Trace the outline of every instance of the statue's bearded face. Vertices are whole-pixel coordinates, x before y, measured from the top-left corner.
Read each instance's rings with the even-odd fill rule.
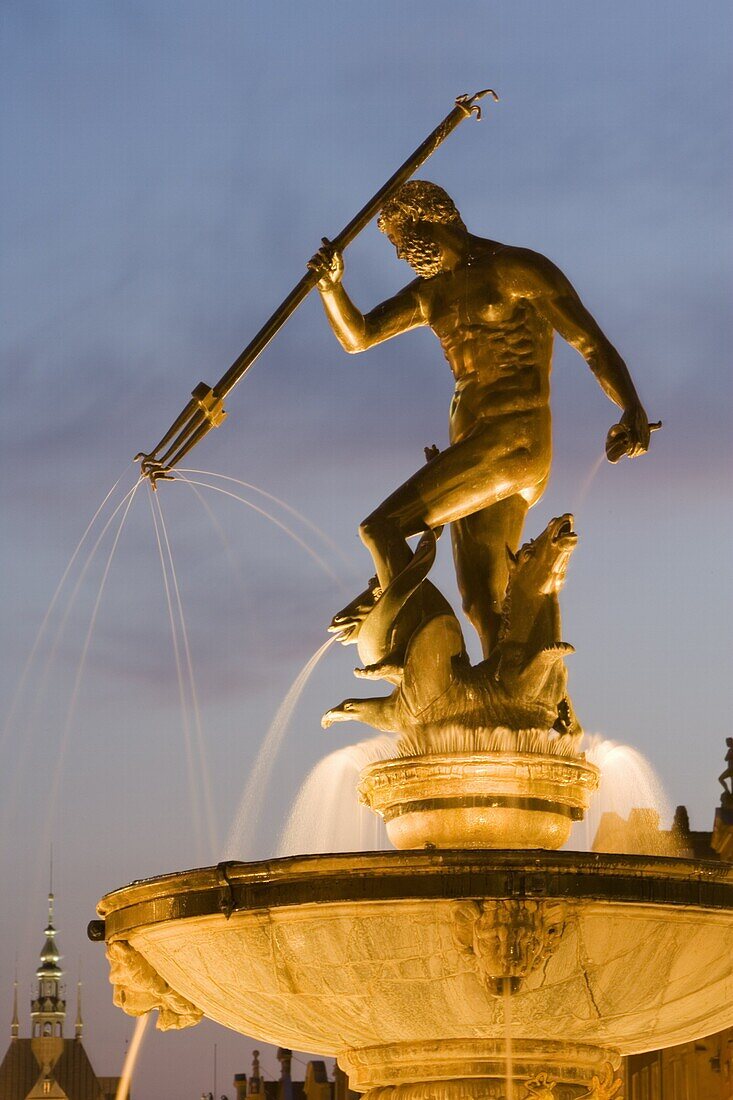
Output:
[[[397,250],[398,257],[406,260],[421,278],[431,278],[450,267],[445,237],[440,235],[439,228],[455,227],[465,233],[466,229],[452,199],[442,188],[428,181],[410,180],[399,188],[385,204],[378,220],[378,228],[387,235]]]
[[[420,277],[431,278],[444,270],[443,251],[430,233],[430,222],[408,221],[401,224],[399,228],[392,226],[385,227],[385,231],[395,247],[398,257],[407,261]]]

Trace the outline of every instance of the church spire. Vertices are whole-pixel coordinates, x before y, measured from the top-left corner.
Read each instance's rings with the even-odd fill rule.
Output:
[[[83,1033],[82,1002],[82,982],[80,978],[77,983],[77,1009],[75,1025],[75,1038],[81,1040]]]
[[[11,1022],[11,1039],[17,1039],[19,1036],[18,1000],[18,984],[17,973],[13,985],[14,985],[13,994],[13,1014]]]
[[[36,971],[38,982],[38,991],[31,1003],[32,1037],[62,1037],[66,1008],[61,982],[63,972],[59,965],[61,958],[56,942],[56,930],[54,926],[54,893],[49,891],[48,900],[48,922],[45,931],[45,941],[40,953],[40,963]]]

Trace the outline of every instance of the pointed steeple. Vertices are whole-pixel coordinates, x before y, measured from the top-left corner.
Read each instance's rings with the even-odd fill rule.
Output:
[[[56,930],[54,926],[54,892],[48,892],[48,922],[45,931],[45,941],[40,953],[40,964],[37,969],[38,989],[37,995],[31,1003],[32,1037],[62,1037],[66,1006],[61,985],[62,971],[59,965],[61,958],[56,942]]]
[[[81,1041],[83,1034],[82,1003],[82,983],[80,978],[77,983],[77,1009],[75,1025],[75,1038]]]
[[[13,1013],[11,1023],[11,1039],[17,1039],[19,1036],[18,1000],[18,981],[17,974],[14,980],[13,1001]]]

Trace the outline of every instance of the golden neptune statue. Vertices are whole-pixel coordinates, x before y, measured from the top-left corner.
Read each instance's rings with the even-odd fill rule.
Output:
[[[384,590],[409,563],[412,555],[407,538],[450,522],[454,557],[464,610],[480,636],[486,658],[496,644],[508,574],[506,547],[517,551],[527,511],[541,498],[549,478],[552,450],[549,396],[553,336],[556,331],[582,354],[606,394],[624,413],[609,438],[609,457],[636,456],[648,449],[651,428],[625,363],[581,301],[570,282],[550,260],[528,249],[510,246],[470,234],[452,200],[442,188],[428,181],[410,180],[384,205],[377,224],[418,276],[394,296],[363,315],[343,287],[344,264],[341,253],[326,242],[308,266],[319,275],[317,287],[331,327],[345,351],[355,354],[419,326],[429,326],[438,338],[456,382],[449,413],[450,445],[440,453],[426,452],[429,461],[362,521],[360,534],[373,559],[379,589]]]

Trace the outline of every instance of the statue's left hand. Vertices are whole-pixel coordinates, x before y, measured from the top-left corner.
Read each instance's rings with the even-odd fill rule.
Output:
[[[651,431],[661,428],[661,422],[649,424],[646,412],[640,404],[636,404],[626,409],[620,421],[609,430],[606,441],[606,455],[610,463],[616,463],[625,455],[635,457],[646,452],[649,446]]]
[[[626,452],[630,457],[634,457],[647,451],[649,447],[651,429],[646,412],[640,404],[636,404],[625,410],[620,422],[626,431],[628,442]]]

